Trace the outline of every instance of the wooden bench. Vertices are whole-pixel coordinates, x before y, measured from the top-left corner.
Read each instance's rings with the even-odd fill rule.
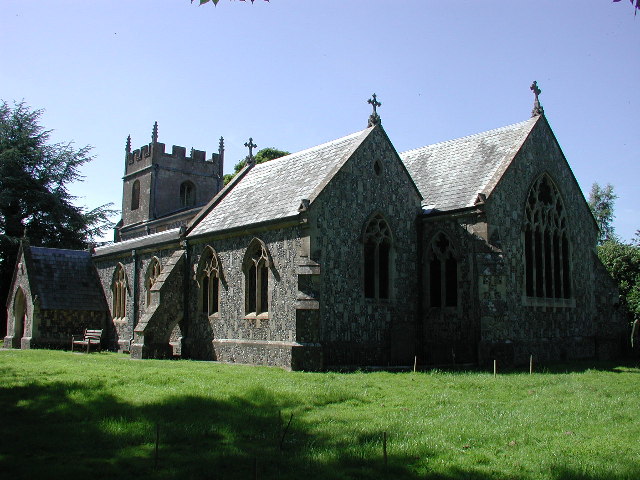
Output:
[[[92,345],[97,345],[99,351],[101,351],[101,338],[103,330],[101,329],[85,329],[84,334],[82,335],[76,335],[72,336],[72,351],[74,351],[74,346],[77,345],[86,346],[87,353],[89,353]]]

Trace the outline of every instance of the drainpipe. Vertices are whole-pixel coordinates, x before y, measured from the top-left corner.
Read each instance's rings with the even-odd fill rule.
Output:
[[[134,334],[134,330],[138,322],[138,268],[137,253],[135,249],[131,249],[131,255],[133,263],[133,278],[132,295],[133,299],[132,318],[132,326],[130,343],[130,347],[133,341]]]
[[[418,216],[416,221],[417,243],[417,301],[417,312],[416,335],[417,339],[416,346],[416,354],[420,356],[423,365],[425,364],[426,358],[426,354],[424,334],[424,279],[423,250],[423,222],[421,216]]]
[[[184,273],[183,284],[183,313],[181,330],[182,334],[181,345],[181,356],[183,356],[184,338],[188,336],[189,320],[189,309],[190,277],[190,266],[191,264],[188,240],[185,236],[180,244],[185,251]],[[187,356],[189,353],[187,350]]]

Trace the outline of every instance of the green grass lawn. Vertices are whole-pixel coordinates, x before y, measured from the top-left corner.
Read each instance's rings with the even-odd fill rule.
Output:
[[[495,376],[484,372],[368,373],[301,373],[269,368],[186,361],[134,361],[123,355],[108,353],[83,354],[41,350],[22,351],[4,350],[0,352],[0,471],[3,478],[81,478],[340,479],[374,478],[503,480],[508,479],[640,480],[640,367],[611,364],[574,365],[569,373],[562,368],[538,374],[514,373]],[[387,465],[383,456],[383,435],[387,435]],[[159,437],[157,459],[155,451],[157,433]]]

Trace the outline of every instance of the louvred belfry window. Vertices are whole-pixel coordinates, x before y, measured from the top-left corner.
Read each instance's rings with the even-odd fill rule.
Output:
[[[527,297],[552,298],[571,298],[570,247],[567,230],[567,219],[562,199],[559,191],[548,175],[544,174],[534,183],[529,192],[525,207],[524,230],[525,282],[525,292]]]
[[[191,207],[195,206],[196,200],[196,189],[194,184],[189,181],[185,181],[180,186],[180,201],[181,207]]]
[[[370,219],[363,234],[364,254],[364,292],[365,298],[376,299],[388,299],[390,296],[390,272],[391,250],[391,232],[389,226],[383,217],[379,214]]]
[[[135,180],[132,186],[131,195],[131,210],[136,210],[139,208],[140,202],[140,182],[139,180]]]

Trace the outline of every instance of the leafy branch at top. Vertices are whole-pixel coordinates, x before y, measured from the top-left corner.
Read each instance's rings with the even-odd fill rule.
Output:
[[[630,2],[634,7],[634,15],[637,14],[637,11],[640,10],[640,0],[629,0]],[[614,3],[620,2],[622,0],[613,0]],[[635,5],[634,3],[635,1]]]
[[[216,7],[219,1],[220,0],[199,0],[199,5],[202,5],[211,1]],[[252,4],[253,2],[254,4],[254,0],[250,0]],[[193,1],[195,0],[191,0],[191,3],[195,2]],[[263,0],[268,2],[270,1],[268,0]],[[239,0],[242,1],[247,1],[245,0]]]

